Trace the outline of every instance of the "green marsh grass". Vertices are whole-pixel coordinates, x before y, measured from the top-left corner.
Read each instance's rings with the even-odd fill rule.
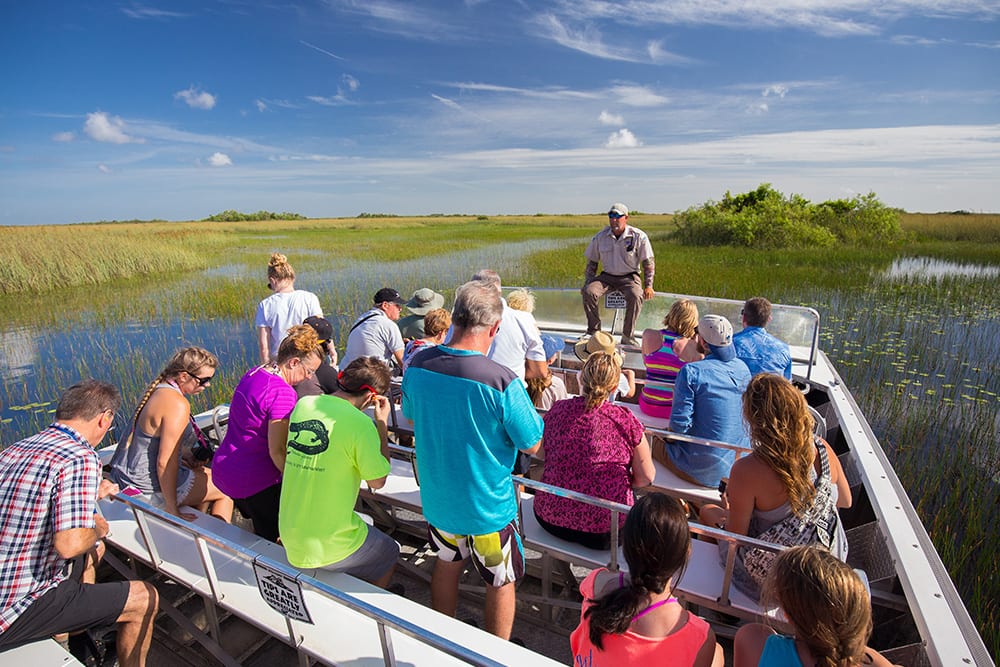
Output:
[[[606,217],[591,216],[346,219],[256,223],[157,223],[46,228],[0,228],[0,266],[16,266],[22,274],[16,295],[3,274],[5,296],[1,296],[0,390],[9,423],[0,425],[0,442],[10,442],[48,424],[60,390],[85,375],[110,378],[122,388],[127,411],[173,350],[187,344],[202,344],[217,353],[223,363],[210,390],[195,400],[195,411],[226,401],[243,372],[257,361],[251,320],[256,303],[266,295],[265,266],[270,251],[284,252],[298,272],[297,287],[317,292],[330,319],[341,332],[368,305],[373,289],[389,283],[406,293],[426,284],[450,296],[454,286],[478,267],[498,267],[505,283],[574,288],[582,284],[586,240],[606,223]],[[1000,566],[994,556],[1000,545],[995,519],[1000,478],[997,415],[1000,411],[996,341],[1000,336],[1000,280],[993,278],[885,281],[881,276],[897,257],[928,257],[960,263],[1000,266],[1000,216],[926,216],[904,214],[908,240],[892,247],[754,251],[731,248],[685,248],[671,242],[671,216],[635,216],[632,222],[650,234],[657,254],[657,290],[740,299],[763,294],[776,302],[814,306],[821,314],[822,348],[830,355],[875,430],[992,653],[1000,655]],[[46,269],[23,258],[40,256],[58,231],[57,244],[77,247],[60,279],[79,282],[77,287],[60,287],[32,275]],[[17,357],[15,347],[29,350],[30,375],[3,375],[3,359]],[[89,272],[88,266],[106,247],[114,261],[135,273]],[[123,258],[165,250],[172,265]],[[528,244],[512,255],[504,250],[517,243]],[[15,242],[33,250],[13,250]]]

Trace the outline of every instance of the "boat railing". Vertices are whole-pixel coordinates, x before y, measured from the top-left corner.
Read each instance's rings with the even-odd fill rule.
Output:
[[[276,612],[284,616],[285,632],[278,633],[273,623],[254,623],[291,646],[321,661],[334,657],[317,650],[303,636],[304,623],[312,625],[329,605],[316,610],[311,620],[306,605],[321,599],[361,616],[360,621],[375,624],[384,665],[411,664],[393,643],[401,635],[438,652],[438,661],[447,661],[445,655],[467,664],[495,667],[506,663],[425,628],[426,616],[420,621],[402,617],[306,574],[269,554],[284,553],[281,547],[234,527],[216,522],[231,533],[243,533],[245,544],[175,516],[138,499],[114,494],[102,503],[105,514],[111,509],[118,521],[114,522],[107,541],[200,594],[209,602],[245,616],[248,610],[239,608],[240,600],[247,601],[260,587],[261,572],[298,588],[299,593],[291,592],[291,609],[300,609],[289,614],[275,607]],[[131,532],[122,528],[123,513],[107,505],[110,501],[127,505],[140,537],[117,535],[122,541],[116,540],[116,527],[122,533]],[[496,638],[453,619],[441,617],[459,627],[467,644],[468,631],[483,635],[481,646],[494,648]],[[343,581],[350,580],[361,590],[371,589],[393,600],[398,597],[342,574],[337,574]],[[233,663],[216,645],[212,651],[225,665]],[[503,641],[503,651],[513,650],[533,654]],[[178,546],[195,545],[196,556]],[[232,574],[234,563],[241,565],[238,577]],[[209,628],[217,640],[219,628]],[[360,640],[355,632],[350,641]],[[247,591],[234,591],[234,586]],[[256,607],[262,606],[257,598]]]

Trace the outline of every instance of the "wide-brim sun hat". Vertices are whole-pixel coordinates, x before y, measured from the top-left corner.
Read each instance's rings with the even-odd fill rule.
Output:
[[[416,315],[425,315],[432,310],[442,307],[445,300],[444,296],[428,288],[422,288],[414,291],[411,297],[404,305],[410,312]]]
[[[623,359],[617,350],[613,337],[609,334],[603,331],[599,331],[594,333],[591,337],[585,340],[578,341],[574,346],[574,352],[581,361],[585,361],[594,353],[602,352],[616,357],[620,365]]]

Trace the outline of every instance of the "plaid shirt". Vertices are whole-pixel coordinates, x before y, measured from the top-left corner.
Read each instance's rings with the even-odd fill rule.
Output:
[[[4,631],[36,600],[67,577],[66,562],[54,549],[54,536],[58,532],[76,528],[95,528],[94,514],[101,471],[100,460],[93,448],[79,433],[64,425],[53,424],[41,433],[11,445],[0,452],[0,632]]]

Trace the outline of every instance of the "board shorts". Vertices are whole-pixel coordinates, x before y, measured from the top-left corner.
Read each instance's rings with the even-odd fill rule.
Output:
[[[433,525],[428,526],[429,539],[433,550],[437,551],[437,557],[446,562],[460,562],[471,557],[476,569],[486,584],[495,587],[500,587],[520,580],[524,573],[525,564],[524,555],[516,518],[499,531],[481,535],[460,535],[438,530]]]

